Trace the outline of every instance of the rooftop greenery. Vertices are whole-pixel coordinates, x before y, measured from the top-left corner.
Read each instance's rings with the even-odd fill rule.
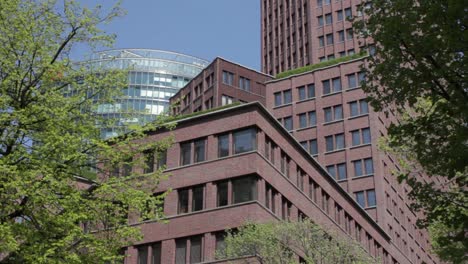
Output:
[[[367,52],[363,51],[365,52],[358,53],[351,55],[334,59],[322,62],[315,64],[309,65],[299,68],[294,69],[279,73],[274,77],[277,79],[285,78],[290,76],[307,72],[317,69],[334,65],[336,64],[345,62],[365,57],[368,55]]]

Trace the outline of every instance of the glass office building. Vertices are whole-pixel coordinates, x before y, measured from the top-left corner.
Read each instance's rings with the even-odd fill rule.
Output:
[[[141,49],[116,49],[95,53],[87,63],[90,63],[103,68],[122,69],[129,69],[128,83],[128,87],[123,90],[122,98],[118,98],[115,104],[109,105],[99,105],[97,110],[100,115],[106,118],[112,118],[116,120],[115,126],[111,127],[102,128],[101,132],[104,139],[117,135],[118,131],[122,131],[122,127],[131,124],[144,124],[154,120],[156,116],[168,110],[169,100],[178,90],[184,86],[204,68],[208,65],[208,61],[191,56],[173,52],[157,50]]]

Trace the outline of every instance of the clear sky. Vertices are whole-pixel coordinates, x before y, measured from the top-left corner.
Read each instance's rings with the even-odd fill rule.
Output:
[[[210,61],[217,56],[225,58],[255,69],[260,69],[260,0],[123,0],[123,8],[127,10],[127,15],[116,19],[106,28],[109,33],[115,33],[117,37],[114,48],[143,48],[158,49],[174,51],[202,58]],[[85,4],[94,3],[103,1],[80,0]]]

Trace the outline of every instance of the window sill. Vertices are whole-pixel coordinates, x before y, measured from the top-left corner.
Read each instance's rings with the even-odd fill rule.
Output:
[[[373,144],[371,143],[365,143],[367,144],[363,144],[352,146],[348,149],[354,149],[363,147],[370,146]]]
[[[322,95],[321,97],[323,98],[326,97],[331,96],[342,93],[342,90],[341,90],[339,91],[338,91]]]
[[[362,86],[356,86],[358,87],[354,87],[346,89],[345,90],[346,92],[351,91],[357,90],[362,88],[360,87]]]
[[[323,123],[321,124],[324,126],[332,124],[337,123],[344,121],[344,119],[337,119],[339,120],[335,120]]]
[[[366,114],[361,114],[354,116],[348,118],[348,120],[355,119],[362,117],[367,116],[370,114],[368,113],[364,113]]]
[[[374,176],[373,172],[372,174],[363,175],[352,177],[353,181],[355,179],[359,179],[363,178],[372,177]]]
[[[312,126],[310,126],[296,129],[295,131],[297,132],[313,128],[316,128],[318,126],[314,125]]]
[[[317,98],[315,97],[310,97],[312,98],[307,98],[302,100],[296,101],[296,103],[300,103],[314,100]]]
[[[339,183],[346,182],[348,181],[347,177],[346,179],[342,179],[336,181]]]
[[[278,106],[274,106],[273,109],[277,109],[288,106],[290,106],[294,103],[291,102],[291,103],[279,105]]]
[[[347,149],[345,148],[340,148],[342,149],[338,149],[330,151],[324,153],[325,155],[332,154],[338,152],[344,151]]]
[[[374,206],[370,206],[363,208],[366,210],[372,209],[376,209],[377,207],[375,204]]]

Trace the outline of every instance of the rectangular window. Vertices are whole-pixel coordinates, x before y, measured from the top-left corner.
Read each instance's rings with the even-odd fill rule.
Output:
[[[316,114],[316,112],[314,111],[310,111],[309,113],[308,111],[309,121],[309,126],[315,126],[317,121]]]
[[[345,143],[344,134],[340,133],[342,134],[339,134],[328,136],[325,137],[326,143],[326,150],[327,152],[341,149],[345,148]]]
[[[223,71],[223,83],[229,85],[233,86],[233,73],[227,71]]]
[[[333,92],[336,92],[341,91],[341,79],[339,78],[334,78],[332,79],[333,85]]]
[[[364,159],[365,168],[365,172],[368,176],[369,175],[374,173],[373,168],[373,162],[371,158],[366,158],[368,159]]]
[[[239,88],[246,91],[250,91],[250,79],[244,77],[240,77],[239,82]]]
[[[229,134],[226,134],[218,136],[218,157],[224,157],[229,155]]]
[[[274,93],[275,102],[275,106],[279,106],[282,105],[282,97],[281,92],[276,92],[278,93]]]
[[[302,86],[297,88],[298,90],[299,100],[305,100],[307,98],[306,95],[306,91],[305,86]]]
[[[225,182],[221,182],[217,184],[217,205],[218,207],[228,205],[228,183],[227,181]]]
[[[353,39],[353,29],[349,28],[351,29],[346,29],[346,36],[347,40],[349,40]]]
[[[283,91],[283,100],[284,104],[288,104],[292,102],[292,93],[290,89],[288,90]]]
[[[332,45],[334,42],[333,34],[327,34],[326,37],[327,45]]]
[[[320,27],[324,25],[324,20],[323,16],[319,16],[317,17],[318,21],[318,26]]]
[[[307,94],[308,98],[314,98],[315,96],[315,85],[313,84],[309,84],[307,87]]]
[[[362,161],[360,160],[355,160],[357,161],[353,161],[354,169],[354,175],[355,177],[360,176],[364,175],[363,174],[362,167]]]
[[[300,128],[304,128],[307,127],[307,114],[305,113],[301,113],[303,114],[299,114],[299,124]]]
[[[360,131],[358,130],[354,130],[356,131],[351,131],[352,137],[352,145],[355,146],[359,145],[361,144],[360,135]]]
[[[154,161],[155,161],[154,157],[155,155],[155,151],[153,150],[148,150],[144,152],[144,173],[150,173],[154,172],[155,166]]]
[[[343,180],[347,178],[346,168],[346,164],[344,163],[340,163],[342,164],[337,164],[337,180]]]
[[[226,247],[225,239],[226,235],[226,233],[224,232],[217,232],[215,236],[216,241],[215,248],[216,252],[218,252],[222,255],[224,254]]]
[[[347,8],[343,11],[345,11],[345,15],[346,19],[351,19],[352,17],[352,10],[351,8]]]
[[[181,189],[183,190],[178,190],[178,214],[188,213],[189,209],[188,206],[189,208],[188,202],[189,204],[189,189]]]
[[[236,179],[232,180],[232,189],[233,193],[232,195],[233,199],[233,203],[238,203],[255,200],[256,198],[256,184],[257,180],[253,177],[243,177]]]
[[[361,115],[367,114],[368,112],[369,111],[367,102],[364,100],[361,100],[357,101],[349,102],[350,108],[350,113],[351,117]]]
[[[147,246],[143,246],[138,248],[138,264],[147,264],[148,256],[148,248]]]
[[[281,172],[289,178],[289,171],[290,159],[285,153],[281,151],[281,162],[280,166]]]
[[[319,47],[324,47],[325,46],[324,37],[325,36],[320,36],[319,38],[318,36],[319,43]]]
[[[152,245],[152,249],[151,264],[161,264],[162,262],[161,258],[162,254],[162,245],[160,242]]]
[[[194,161],[195,163],[205,161],[205,157],[206,147],[205,149],[206,143],[206,139],[201,139],[194,141]]]
[[[187,242],[185,238],[181,239],[177,239],[176,242],[176,249],[175,264],[186,264],[186,256]]]
[[[336,174],[335,165],[330,165],[326,167],[328,173],[335,179],[336,179]]]
[[[325,122],[329,122],[333,121],[333,119],[332,108],[330,107],[326,107],[328,108],[324,108],[324,112]]]
[[[222,106],[232,104],[233,102],[233,100],[234,98],[230,96],[224,95],[223,96],[222,94],[221,99],[222,103],[221,101]]]
[[[284,126],[286,130],[290,131],[293,130],[293,122],[292,117],[288,116],[290,117],[284,117],[283,120],[283,126]]]
[[[357,87],[356,77],[354,73],[353,74],[347,75],[348,83],[348,87],[349,89]]]
[[[366,76],[365,72],[359,72],[358,75],[359,86],[360,86],[365,82]]]
[[[322,191],[322,208],[328,215],[329,211],[329,201],[330,197],[326,192]]]
[[[324,80],[323,82],[322,80],[323,92],[324,96],[326,94],[332,93],[331,92],[330,80]]]
[[[191,146],[192,146],[191,142],[186,142],[188,143],[182,143],[180,144],[181,158],[181,165],[184,165],[191,164]]]
[[[333,107],[334,113],[334,120],[338,120],[343,119],[343,110],[341,105],[338,105]]]
[[[197,186],[199,187],[194,187],[192,190],[192,211],[198,211],[203,210],[203,205],[204,205],[203,201],[204,195],[204,187],[202,186]]]
[[[237,131],[233,133],[234,154],[237,154],[254,150],[256,149],[256,129],[254,128],[249,128],[243,130]]]
[[[376,206],[376,201],[375,190],[367,190],[366,195],[367,193],[367,203],[368,207],[371,207]]]
[[[333,23],[332,15],[330,12],[329,14],[325,14],[325,23],[328,25]]]
[[[202,260],[202,237],[200,236],[190,237],[190,263],[200,263]]]
[[[337,16],[337,21],[342,21],[343,19],[343,11],[341,10],[339,10],[336,12]]]
[[[344,42],[345,40],[345,35],[343,30],[337,32],[338,34],[338,38],[339,42]]]
[[[368,112],[368,104],[365,100],[361,100],[359,101],[360,105],[360,108],[361,114],[367,114]]]
[[[359,191],[361,192],[356,192],[355,194],[357,203],[363,208],[365,208],[365,200],[364,191]]]
[[[314,155],[318,154],[318,149],[317,140],[315,139],[309,141],[310,146],[309,147],[309,153],[312,155]]]
[[[317,189],[318,185],[310,178],[309,179],[309,198],[313,200],[315,203],[317,200]]]

